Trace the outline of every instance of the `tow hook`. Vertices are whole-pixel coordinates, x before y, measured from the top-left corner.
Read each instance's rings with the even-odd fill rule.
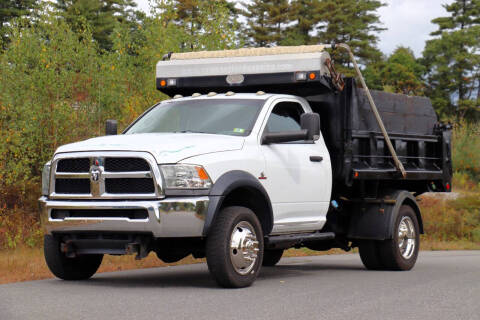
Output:
[[[148,241],[141,241],[139,242],[135,242],[127,244],[125,248],[125,253],[128,255],[132,254],[136,254],[135,260],[140,260],[148,256],[149,251],[148,248]]]

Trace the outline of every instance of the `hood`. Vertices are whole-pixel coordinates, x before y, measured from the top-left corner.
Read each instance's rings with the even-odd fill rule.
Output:
[[[116,135],[98,137],[62,146],[57,149],[56,153],[78,152],[89,151],[141,151],[151,153],[159,164],[164,163],[175,163],[187,158],[203,154],[226,151],[238,150],[242,148],[245,139],[244,137],[210,134],[188,133],[146,133],[142,134]]]

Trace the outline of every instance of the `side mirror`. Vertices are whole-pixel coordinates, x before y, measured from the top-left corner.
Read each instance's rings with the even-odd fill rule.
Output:
[[[300,120],[302,129],[306,129],[308,133],[307,136],[306,140],[313,141],[317,140],[320,136],[320,117],[318,113],[304,113],[303,115],[302,113]]]
[[[117,120],[106,120],[106,124],[105,133],[107,135],[117,135],[118,131],[117,133]]]

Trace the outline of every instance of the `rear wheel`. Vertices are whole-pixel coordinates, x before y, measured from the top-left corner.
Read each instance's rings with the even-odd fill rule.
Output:
[[[47,265],[51,272],[57,277],[64,280],[83,280],[88,279],[96,273],[103,259],[103,255],[101,254],[81,255],[74,258],[67,258],[61,251],[61,241],[50,235],[45,235],[44,240],[44,254]]]
[[[359,252],[362,262],[367,269],[372,270],[378,270],[382,269],[383,265],[380,258],[378,249],[379,241],[369,240],[362,240],[359,244]]]
[[[420,234],[418,220],[412,207],[406,205],[402,205],[395,220],[393,228],[393,239],[381,241],[368,240],[362,241],[359,245],[360,258],[367,269],[378,270],[408,270],[412,269],[417,260],[420,243]]]
[[[282,249],[277,249],[275,250],[265,250],[264,253],[262,266],[275,266],[280,260],[283,254],[284,250]]]
[[[412,269],[416,262],[420,244],[420,236],[418,220],[414,211],[409,205],[402,205],[395,221],[393,239],[382,241],[379,245],[379,252],[385,269],[392,270],[408,270]]]
[[[263,235],[260,223],[254,213],[248,208],[236,206],[224,208],[219,214],[211,228],[206,245],[206,250],[207,264],[210,272],[218,284],[224,287],[245,287],[251,285],[257,277],[262,264],[263,252]]]

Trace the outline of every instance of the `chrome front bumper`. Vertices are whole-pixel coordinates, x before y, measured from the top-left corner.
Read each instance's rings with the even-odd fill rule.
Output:
[[[210,198],[206,196],[199,197],[179,197],[147,201],[142,200],[120,201],[97,201],[93,200],[85,201],[50,200],[45,197],[39,199],[42,220],[46,233],[51,234],[56,232],[60,233],[95,232],[120,232],[143,233],[152,233],[154,237],[202,237],[205,218]],[[114,218],[77,218],[67,217],[63,219],[53,219],[51,215],[53,209],[62,210],[90,210],[94,209],[111,210],[146,209],[149,217],[145,219]]]

